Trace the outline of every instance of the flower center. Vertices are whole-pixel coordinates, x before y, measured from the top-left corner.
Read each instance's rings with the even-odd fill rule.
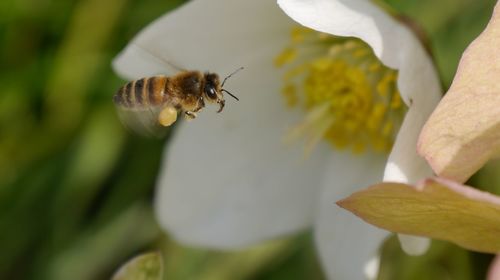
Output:
[[[335,37],[298,26],[291,31],[291,44],[274,60],[276,67],[285,67],[284,82],[282,93],[288,107],[301,107],[306,113],[305,119],[291,131],[290,137],[295,138],[305,134],[307,138],[306,151],[310,151],[321,139],[325,139],[337,149],[349,149],[356,154],[370,150],[378,152],[387,152],[391,149],[396,133],[400,126],[406,109],[397,89],[397,72],[384,66],[373,53],[370,47],[359,39]]]

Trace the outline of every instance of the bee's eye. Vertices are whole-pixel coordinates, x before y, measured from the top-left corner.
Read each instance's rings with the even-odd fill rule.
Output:
[[[216,91],[215,88],[209,85],[206,85],[205,88],[205,92],[209,98],[214,99],[218,98],[217,97]]]

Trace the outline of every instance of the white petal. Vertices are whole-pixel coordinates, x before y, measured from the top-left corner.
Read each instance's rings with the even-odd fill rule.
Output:
[[[228,89],[240,98],[239,102],[228,99],[224,110],[220,115],[214,112],[217,108],[209,107],[195,120],[178,126],[165,154],[159,180],[155,204],[157,217],[162,227],[171,232],[176,239],[185,243],[222,248],[233,248],[247,245],[265,239],[311,226],[317,190],[324,173],[324,159],[326,154],[320,148],[305,161],[302,146],[286,146],[282,141],[291,126],[299,122],[302,112],[285,110],[284,101],[280,95],[281,77],[272,64],[273,58],[280,53],[288,41],[291,26],[295,25],[272,1],[220,0],[212,1],[200,0],[191,2],[171,14],[156,21],[135,39],[135,44],[147,48],[150,53],[161,54],[161,58],[187,68],[211,69],[227,73],[241,65],[246,67],[227,83]],[[133,44],[114,62],[117,69],[127,77],[136,77],[154,73],[136,72],[136,67],[155,72],[154,60],[142,60]]]
[[[417,256],[426,253],[430,246],[430,242],[429,238],[420,237],[402,234],[398,234],[398,237],[404,251],[409,255]]]
[[[366,278],[370,280],[374,280],[377,279],[380,267],[380,256],[375,256],[377,257],[374,257],[366,263],[363,270]]]
[[[415,103],[409,109],[405,117],[405,119],[399,131],[393,148],[390,155],[385,169],[383,181],[410,183],[411,184],[433,175],[433,171],[424,159],[417,154],[416,146],[419,134],[423,125],[428,117],[429,110],[433,106],[423,106],[419,103]],[[420,255],[426,252],[430,244],[430,240],[427,238],[404,235],[398,235],[403,250],[410,255]]]
[[[334,202],[349,195],[357,188],[368,185],[381,180],[384,164],[384,157],[372,157],[368,156],[354,157],[350,154],[341,154],[329,163],[327,176],[324,183],[325,187],[320,199],[319,215],[316,221],[315,234],[318,249],[321,257],[321,261],[329,279],[362,279],[366,277],[364,267],[369,261],[378,256],[378,249],[384,239],[389,233],[366,223],[357,217],[337,206]]]
[[[430,59],[413,34],[405,27],[396,21],[369,1],[357,0],[278,0],[279,4],[286,13],[300,23],[311,28],[336,35],[357,37],[367,42],[385,65],[399,70],[398,87],[405,101],[410,109],[396,141],[396,145],[390,157],[388,167],[384,180],[393,180],[414,183],[413,179],[419,179],[424,178],[415,176],[424,174],[428,175],[424,161],[418,159],[416,152],[416,140],[423,124],[437,104],[441,95],[438,77]]]
[[[432,170],[425,160],[417,154],[416,146],[419,133],[424,123],[427,118],[427,114],[421,110],[427,110],[427,108],[419,108],[419,106],[415,104],[414,106],[410,107],[406,115],[403,123],[399,131],[394,145],[388,160],[384,175],[384,181],[398,182],[414,184],[420,180],[429,177],[433,175]]]
[[[162,73],[170,74],[180,68],[192,70],[213,71],[225,75],[241,66],[250,67],[248,63],[274,51],[277,45],[284,47],[284,42],[289,39],[290,26],[297,24],[283,14],[274,1],[216,0],[194,0],[161,17],[140,32],[118,57],[113,62],[114,69],[125,78],[132,79]],[[258,76],[254,78],[254,83],[259,84]],[[237,75],[248,75],[243,72]],[[269,57],[268,64],[272,62]]]
[[[439,83],[435,70],[430,59],[416,38],[407,28],[396,21],[386,13],[369,1],[363,0],[278,0],[278,5],[292,18],[307,27],[323,32],[339,36],[350,36],[360,38],[371,46],[376,56],[387,66],[399,70],[398,84],[402,97],[407,105],[414,102],[423,103],[437,103],[441,95]]]
[[[304,160],[302,148],[286,146],[280,141],[286,132],[283,128],[292,118],[281,109],[281,101],[270,97],[266,104],[261,104],[259,113],[251,107],[258,108],[257,100],[245,99],[250,105],[244,107],[239,104],[233,104],[234,110],[222,116],[205,116],[188,124],[184,124],[178,129],[165,154],[156,196],[156,211],[160,224],[182,242],[199,245],[223,248],[233,248],[243,246],[282,234],[298,230],[311,225],[317,190],[324,170],[321,149],[308,160]]]
[[[301,24],[319,31],[341,36],[352,36],[362,39],[371,46],[374,52],[385,65],[399,70],[398,81],[398,87],[405,102],[410,108],[396,140],[396,143],[390,155],[383,181],[397,181],[413,183],[432,174],[426,162],[416,154],[416,140],[423,124],[437,104],[441,96],[441,92],[436,72],[430,59],[415,37],[408,29],[397,22],[387,14],[368,1],[360,0],[277,0],[285,12]]]

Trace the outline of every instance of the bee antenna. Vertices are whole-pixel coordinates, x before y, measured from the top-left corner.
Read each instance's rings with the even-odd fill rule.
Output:
[[[221,86],[222,88],[224,85],[224,84],[228,78],[229,78],[233,75],[240,71],[241,70],[245,68],[243,67],[242,67],[238,68],[238,69],[234,71],[226,77],[224,79]],[[231,96],[233,94],[231,94],[228,92]]]
[[[238,98],[234,95],[230,93],[230,92],[224,89],[222,89],[222,91],[227,93],[231,96],[238,101],[239,101],[239,98]]]

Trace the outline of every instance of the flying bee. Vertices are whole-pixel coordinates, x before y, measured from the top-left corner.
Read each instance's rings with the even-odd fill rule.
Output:
[[[224,92],[237,100],[240,100],[223,87],[227,79],[244,67],[242,67],[225,77],[221,84],[218,74],[209,72],[203,73],[199,71],[183,71],[173,76],[167,76],[161,75],[143,78],[132,81],[120,88],[114,96],[113,100],[118,110],[121,120],[134,131],[147,135],[160,135],[163,127],[169,126],[177,120],[177,115],[180,111],[188,119],[194,119],[200,111],[204,108],[206,103],[216,104],[220,105],[217,113],[221,113],[225,105]]]

